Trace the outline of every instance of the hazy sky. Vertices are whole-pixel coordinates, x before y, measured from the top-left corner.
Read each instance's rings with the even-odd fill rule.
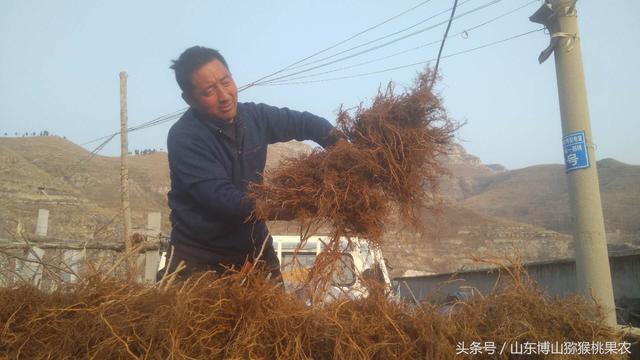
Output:
[[[47,130],[79,144],[119,130],[119,70],[129,72],[129,125],[136,125],[184,107],[169,64],[186,48],[197,44],[219,49],[228,61],[238,85],[248,83],[336,43],[421,3],[422,1],[323,0],[231,1],[196,0],[186,1],[57,1],[3,0],[0,5],[0,135]],[[546,163],[562,163],[561,132],[553,57],[540,66],[536,57],[548,44],[550,36],[540,31],[507,42],[442,60],[441,66],[442,82],[437,86],[452,117],[468,123],[458,134],[466,149],[488,163],[500,163],[511,169]],[[640,164],[638,103],[640,81],[638,36],[640,32],[640,2],[625,0],[612,3],[604,1],[577,1],[592,126],[599,159],[610,157],[632,164]],[[371,98],[380,86],[393,79],[400,87],[409,85],[422,64],[398,70],[342,80],[289,85],[254,87],[240,94],[240,101],[261,102],[314,112],[333,121],[339,105],[349,107]],[[450,34],[459,33],[528,3],[523,9],[447,41],[444,54],[451,54],[540,28],[527,19],[540,5],[541,1],[503,0],[455,20]],[[454,1],[432,0],[410,12],[317,57],[322,58],[403,29],[448,9]],[[373,60],[440,39],[446,26],[442,25],[373,51],[299,75],[314,74]],[[297,80],[305,81],[355,75],[428,60],[436,56],[438,45],[431,45],[400,55],[324,75]],[[130,134],[130,149],[165,148],[167,132],[171,122]],[[327,60],[334,60],[447,20],[447,12],[409,30]],[[463,14],[495,0],[461,0],[457,13]],[[120,148],[116,138],[101,154],[116,155]]]

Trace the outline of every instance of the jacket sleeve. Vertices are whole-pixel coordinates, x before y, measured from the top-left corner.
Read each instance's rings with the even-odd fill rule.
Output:
[[[204,208],[213,215],[219,216],[230,219],[238,219],[243,220],[249,216],[253,210],[255,204],[246,197],[245,193],[233,185],[230,175],[221,163],[201,139],[191,137],[184,134],[170,134],[167,142],[170,170],[175,178],[182,183],[193,198]]]
[[[332,124],[327,120],[323,118],[307,112],[301,112],[288,109],[275,107],[264,104],[256,105],[260,119],[265,122],[266,128],[266,134],[268,143],[284,142],[294,139],[300,141],[307,140],[311,140],[326,148],[334,142],[331,137],[331,133],[334,128]]]

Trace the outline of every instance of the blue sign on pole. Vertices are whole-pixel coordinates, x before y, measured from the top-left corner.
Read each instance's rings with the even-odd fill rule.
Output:
[[[587,168],[590,166],[587,146],[586,145],[586,139],[584,131],[579,131],[568,134],[563,137],[563,144],[566,173],[579,169]]]

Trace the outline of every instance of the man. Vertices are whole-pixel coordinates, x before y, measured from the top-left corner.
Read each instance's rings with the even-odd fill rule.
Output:
[[[262,182],[268,144],[292,140],[312,140],[324,147],[331,145],[337,140],[331,124],[325,119],[306,112],[301,112],[259,104],[238,102],[238,91],[226,61],[217,50],[196,46],[185,50],[172,65],[183,98],[190,108],[170,129],[167,142],[171,182],[171,189],[168,195],[172,224],[171,243],[173,251],[168,269],[172,273],[181,261],[186,265],[182,278],[198,271],[211,270],[221,273],[231,267],[239,269],[255,262],[260,252],[273,278],[280,276],[279,263],[264,221],[249,220],[255,204],[245,194],[248,182]],[[285,211],[272,214],[274,219],[289,220],[290,215]]]

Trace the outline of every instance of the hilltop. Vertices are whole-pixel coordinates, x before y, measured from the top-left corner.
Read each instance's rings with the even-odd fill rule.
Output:
[[[564,165],[539,165],[511,171],[504,171],[475,178],[474,184],[468,188],[459,200],[464,207],[475,210],[481,213],[527,223],[565,233],[571,233],[571,222],[569,208],[568,190]],[[605,223],[607,232],[640,233],[640,166],[630,165],[611,159],[604,159],[597,162]]]

